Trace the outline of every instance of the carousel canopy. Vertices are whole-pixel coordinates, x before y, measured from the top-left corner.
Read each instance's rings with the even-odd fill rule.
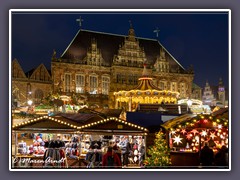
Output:
[[[178,92],[174,92],[167,90],[162,90],[155,86],[153,82],[153,78],[149,76],[151,75],[150,74],[146,68],[146,65],[144,65],[144,69],[142,75],[142,77],[138,79],[139,81],[138,86],[137,86],[131,90],[127,91],[123,90],[118,92],[114,92],[115,97],[116,95],[116,100],[119,102],[128,102],[130,101],[138,103],[138,102],[143,103],[160,103],[164,102],[175,103],[177,102],[177,98],[180,94]]]

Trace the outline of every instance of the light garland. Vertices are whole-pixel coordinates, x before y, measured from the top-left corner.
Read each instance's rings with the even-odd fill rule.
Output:
[[[182,139],[179,139],[181,134],[184,135],[188,144],[192,146],[185,150],[184,149],[184,148],[180,150],[183,151],[198,151],[199,149],[200,139],[202,143],[211,140],[216,146],[216,148],[220,148],[224,145],[228,147],[228,119],[224,118],[220,118],[215,116],[207,115],[197,115],[199,116],[193,118],[189,120],[186,120],[171,127],[169,131],[169,134],[174,135],[174,138],[170,138],[175,141],[173,142],[179,144],[181,140]],[[181,131],[179,128],[182,127]],[[202,131],[198,130],[202,129]],[[191,129],[190,131],[188,130]]]

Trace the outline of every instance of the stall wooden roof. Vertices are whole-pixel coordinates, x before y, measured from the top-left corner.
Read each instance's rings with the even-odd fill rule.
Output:
[[[226,128],[228,128],[228,121],[229,123],[228,114],[228,109],[224,112],[224,114],[222,110],[220,114],[202,114],[198,115],[190,114],[186,114],[170,120],[161,125],[167,130],[179,128],[193,129],[197,128],[198,129],[206,129],[215,128],[218,126],[216,125],[221,125]]]
[[[183,115],[182,115],[173,119],[167,121],[163,124],[161,126],[168,130],[169,129],[176,126],[177,125],[185,122],[190,120],[191,119],[197,115],[191,114],[185,114]]]
[[[109,117],[105,118],[100,116],[97,114],[81,113],[69,114],[61,113],[54,116],[44,116],[27,121],[23,123],[17,124],[11,128],[15,131],[33,131],[46,132],[44,131],[51,132],[78,132],[82,133],[109,134],[144,134],[149,131],[145,128],[140,126],[115,117]]]

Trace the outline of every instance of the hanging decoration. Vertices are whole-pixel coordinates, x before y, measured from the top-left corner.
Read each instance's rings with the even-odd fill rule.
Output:
[[[170,141],[173,141],[173,148],[174,146],[180,151],[191,151],[195,152],[199,150],[200,146],[204,146],[203,145],[205,141],[211,142],[210,144],[214,151],[218,151],[216,150],[224,145],[228,148],[228,119],[225,117],[220,118],[220,117],[208,115],[198,115],[196,116],[181,122],[177,122],[176,125],[169,127]],[[183,141],[187,141],[186,142],[184,146]]]
[[[180,138],[180,134],[179,136],[174,136],[176,137],[172,139],[175,141],[172,143],[176,143],[178,146],[179,143],[183,143],[180,141],[184,138]]]

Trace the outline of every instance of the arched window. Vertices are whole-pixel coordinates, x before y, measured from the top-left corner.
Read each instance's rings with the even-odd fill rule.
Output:
[[[35,103],[41,103],[43,98],[43,91],[41,89],[37,89],[35,92]]]

